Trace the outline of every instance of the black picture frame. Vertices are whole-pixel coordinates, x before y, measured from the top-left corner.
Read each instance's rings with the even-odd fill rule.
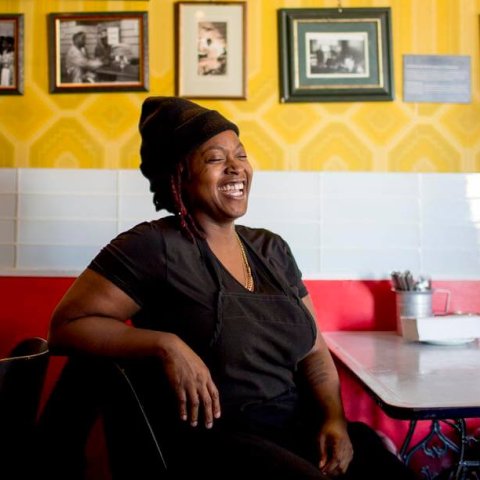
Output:
[[[74,13],[52,13],[48,15],[49,53],[49,80],[51,93],[106,92],[131,91],[148,91],[148,12],[76,12]]]
[[[391,26],[391,12],[389,7],[384,8],[302,9],[279,9],[277,13],[279,41],[280,95],[280,102],[341,102],[364,101],[388,101],[394,99],[393,80]]]
[[[23,14],[0,14],[0,95],[23,95],[24,81],[24,18]]]

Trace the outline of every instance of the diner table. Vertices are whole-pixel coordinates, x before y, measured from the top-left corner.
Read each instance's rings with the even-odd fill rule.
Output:
[[[134,65],[128,64],[122,67],[117,63],[113,63],[107,66],[103,66],[95,70],[95,72],[100,78],[99,82],[123,82],[127,83],[132,82],[140,82],[140,74],[138,65]]]
[[[480,457],[468,455],[471,444],[478,444],[479,440],[467,434],[466,418],[480,417],[480,345],[479,340],[436,343],[407,341],[395,332],[369,331],[323,332],[326,342],[335,359],[355,376],[362,386],[390,418],[409,420],[409,427],[399,453],[407,465],[415,453],[422,449],[427,450],[433,437],[437,438],[436,454],[450,452],[455,454],[455,461],[448,476],[443,478],[455,479],[480,478]],[[412,440],[419,420],[431,421],[428,433],[414,444]],[[455,433],[454,438],[445,434],[441,428],[446,425]],[[427,471],[424,478],[434,478]]]

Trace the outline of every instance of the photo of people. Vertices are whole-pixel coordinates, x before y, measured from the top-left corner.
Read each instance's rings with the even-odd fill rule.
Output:
[[[311,78],[334,77],[369,77],[368,50],[368,38],[365,33],[361,32],[355,33],[325,33],[311,32],[306,35],[307,60],[307,77]]]
[[[197,72],[199,76],[212,75],[226,75],[227,71],[227,22],[198,22],[198,61]]]
[[[64,59],[65,69],[67,76],[66,81],[72,83],[94,83],[96,79],[95,69],[96,70],[103,65],[102,60],[95,58],[89,56],[86,47],[86,33],[82,30],[72,34],[72,43],[67,52]]]
[[[0,88],[4,88],[13,87],[16,83],[16,68],[15,61],[16,63],[15,40],[15,26],[14,21],[0,20]]]
[[[141,80],[140,64],[141,39],[138,33],[142,30],[140,24],[132,29],[132,18],[112,18],[104,19],[95,17],[74,20],[70,19],[59,20],[59,33],[56,63],[59,85],[81,86],[109,84],[118,85],[127,85],[138,84]],[[138,19],[138,24],[142,20]]]

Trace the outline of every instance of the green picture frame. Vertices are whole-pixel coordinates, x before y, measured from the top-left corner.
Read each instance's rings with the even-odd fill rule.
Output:
[[[278,16],[280,87],[280,102],[341,102],[364,101],[389,101],[394,99],[391,30],[391,12],[389,7],[383,8],[356,8],[322,9],[307,8],[297,9],[278,9]]]

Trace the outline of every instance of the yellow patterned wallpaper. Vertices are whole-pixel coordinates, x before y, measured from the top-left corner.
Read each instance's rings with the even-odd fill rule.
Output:
[[[198,101],[206,106],[218,109],[239,124],[243,141],[256,168],[266,170],[338,170],[392,172],[480,172],[479,0],[341,0],[342,7],[392,7],[395,100],[386,102],[324,103],[301,103],[279,104],[276,12],[278,8],[336,8],[339,0],[247,0],[247,58],[248,96],[246,100]],[[0,0],[0,13],[23,13],[25,23],[24,96],[0,96],[0,167],[99,168],[137,168],[139,143],[136,125],[142,99],[149,95],[172,95],[174,91],[174,0],[125,1],[113,0]],[[51,12],[75,12],[147,11],[149,19],[150,92],[106,93],[48,93],[47,14]],[[404,103],[402,97],[402,54],[470,55],[472,59],[472,104],[428,104]]]

